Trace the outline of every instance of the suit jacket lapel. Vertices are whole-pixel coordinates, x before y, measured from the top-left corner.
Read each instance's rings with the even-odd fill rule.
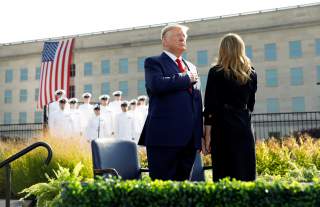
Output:
[[[161,55],[161,57],[163,61],[164,65],[166,69],[169,69],[170,73],[178,73],[180,72],[176,63],[174,62],[173,61],[167,54],[163,52]]]

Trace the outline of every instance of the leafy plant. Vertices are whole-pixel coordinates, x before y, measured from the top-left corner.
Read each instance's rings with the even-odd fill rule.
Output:
[[[21,199],[25,199],[31,196],[36,196],[37,202],[37,206],[45,207],[48,206],[52,206],[59,201],[61,194],[62,190],[62,186],[64,183],[73,182],[78,182],[82,181],[83,178],[79,175],[80,171],[83,167],[82,163],[78,163],[75,167],[71,173],[68,168],[64,168],[59,165],[58,169],[56,172],[54,169],[54,177],[52,178],[47,174],[45,174],[46,177],[48,181],[48,183],[40,183],[33,185],[32,186],[21,191],[20,194],[27,194]]]

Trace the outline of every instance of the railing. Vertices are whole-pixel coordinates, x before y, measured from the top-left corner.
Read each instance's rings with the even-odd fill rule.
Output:
[[[32,138],[41,137],[44,135],[43,132],[44,127],[43,123],[28,123],[24,124],[4,124],[0,125],[0,138],[4,139],[9,138],[16,138],[23,139]]]
[[[255,135],[258,138],[281,137],[291,135],[296,132],[314,129],[320,129],[320,110],[315,112],[301,112],[279,113],[274,113],[252,114],[252,123]],[[31,124],[22,124],[0,125],[0,138],[16,138],[23,139],[41,137],[44,135],[46,125],[41,123],[35,123]]]
[[[47,166],[50,162],[52,157],[52,150],[50,146],[47,143],[43,142],[37,142],[24,149],[8,158],[0,163],[0,169],[3,167],[5,167],[6,175],[6,181],[5,185],[6,185],[5,189],[6,199],[6,207],[10,207],[11,187],[11,168],[10,163],[14,161],[24,155],[38,147],[42,146],[43,147],[47,149],[48,153],[47,160],[46,158],[45,163]]]
[[[277,137],[277,138],[291,135],[299,132],[318,129],[320,130],[320,110],[315,112],[301,112],[279,113],[253,114],[252,119],[252,123],[254,132],[256,137],[265,139],[271,137]]]

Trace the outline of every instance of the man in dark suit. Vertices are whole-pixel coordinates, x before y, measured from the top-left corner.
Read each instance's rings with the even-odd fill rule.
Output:
[[[161,38],[164,52],[159,56],[150,57],[145,60],[145,70],[146,88],[149,99],[149,106],[148,115],[140,139],[139,144],[146,146],[147,150],[148,164],[150,172],[151,179],[176,180],[180,181],[189,179],[191,170],[195,159],[196,151],[201,149],[201,139],[203,135],[202,104],[200,85],[196,68],[193,64],[183,59],[181,56],[186,49],[187,32],[188,28],[182,25],[176,24],[169,25],[162,29]]]

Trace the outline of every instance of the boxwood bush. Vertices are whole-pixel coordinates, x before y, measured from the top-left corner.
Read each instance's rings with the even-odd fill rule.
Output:
[[[55,206],[74,207],[85,207],[89,206],[102,207],[108,206],[113,207],[146,207],[150,206],[155,207],[207,207],[211,206],[222,207],[246,207],[250,206],[259,207],[282,206],[299,207],[320,206],[320,184],[318,180],[311,184],[303,184],[295,182],[276,181],[268,182],[263,180],[259,180],[255,182],[242,182],[234,180],[224,179],[217,183],[209,182],[198,182],[200,183],[191,182],[155,181],[151,181],[147,179],[142,180],[122,181],[110,179],[106,181],[99,179],[94,182],[83,185],[79,182],[70,183],[64,187],[59,203]]]
[[[310,182],[313,177],[320,177],[320,140],[312,139],[311,137],[301,136],[298,138],[288,138],[280,140],[273,139],[262,141],[258,141],[256,145],[257,167],[257,173],[259,177],[267,177],[269,181],[279,177],[289,180],[296,180],[302,182]],[[12,186],[13,196],[19,197],[18,192],[34,184],[47,181],[45,175],[46,172],[49,176],[54,177],[53,170],[58,170],[58,165],[72,170],[80,161],[83,165],[80,175],[84,178],[92,178],[93,175],[90,144],[83,139],[52,139],[45,137],[40,140],[45,141],[51,145],[53,149],[53,158],[49,166],[45,166],[43,163],[46,157],[46,151],[40,148],[12,163]],[[0,162],[5,159],[38,140],[29,140],[26,142],[20,142],[12,141],[0,142]],[[0,198],[4,196],[4,169],[0,169]],[[143,167],[147,167],[146,154],[144,149],[140,149],[140,162]],[[208,156],[203,157],[204,165],[211,165],[211,158]],[[210,174],[207,174],[207,180],[211,180]]]

